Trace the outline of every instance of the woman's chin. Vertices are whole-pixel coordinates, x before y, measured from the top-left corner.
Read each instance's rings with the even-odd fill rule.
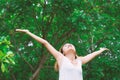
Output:
[[[73,49],[69,49],[68,52],[69,53],[75,53],[77,52]]]

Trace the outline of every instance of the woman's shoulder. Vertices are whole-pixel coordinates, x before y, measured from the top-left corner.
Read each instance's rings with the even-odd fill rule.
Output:
[[[82,56],[77,56],[78,59],[82,59],[84,57]]]
[[[78,60],[80,60],[83,65],[83,56],[77,56]]]

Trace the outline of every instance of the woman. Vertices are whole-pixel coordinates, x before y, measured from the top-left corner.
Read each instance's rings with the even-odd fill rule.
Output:
[[[29,31],[29,30],[16,29],[16,31],[21,32],[23,32],[27,34],[33,38],[37,41],[45,46],[49,52],[53,55],[57,62],[55,66],[55,69],[58,70],[59,70],[59,80],[83,80],[82,73],[82,64],[85,64],[97,56],[103,52],[104,51],[109,49],[106,48],[99,48],[101,49],[97,51],[87,55],[83,57],[77,56],[75,47],[71,44],[69,43],[67,43],[61,47],[63,48],[60,49],[60,51],[57,51],[49,42],[44,39],[37,36],[30,32]]]

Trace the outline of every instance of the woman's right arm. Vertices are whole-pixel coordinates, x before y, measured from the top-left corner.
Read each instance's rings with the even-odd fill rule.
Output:
[[[49,42],[44,39],[39,37],[32,33],[28,30],[16,29],[17,32],[23,32],[27,34],[33,38],[40,43],[44,45],[47,49],[55,58],[58,62],[59,62],[63,55],[52,46]]]

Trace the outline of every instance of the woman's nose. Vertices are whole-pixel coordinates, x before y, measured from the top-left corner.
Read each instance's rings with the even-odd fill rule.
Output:
[[[68,47],[72,47],[72,45],[68,45]]]

